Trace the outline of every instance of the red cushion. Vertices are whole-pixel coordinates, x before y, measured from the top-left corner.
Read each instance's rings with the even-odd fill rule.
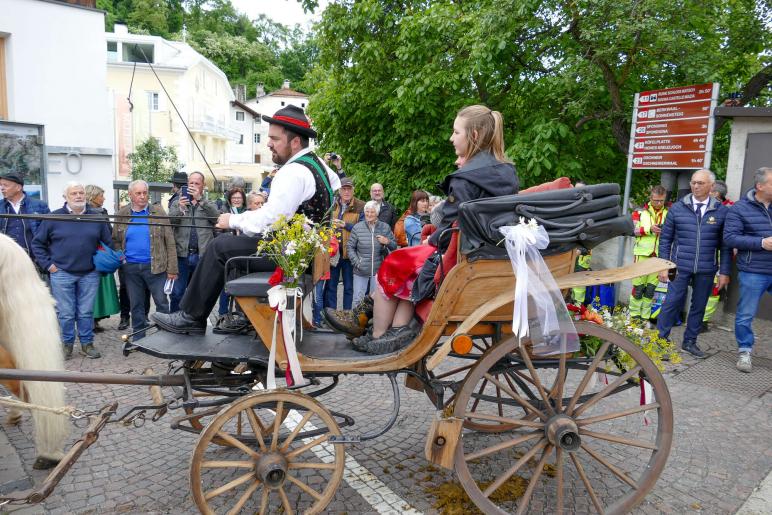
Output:
[[[442,267],[438,267],[434,277],[435,284],[439,285],[443,278],[442,274],[447,275],[452,268],[457,264],[457,255],[459,235],[459,231],[453,231],[451,237],[448,247],[442,257]],[[457,222],[454,222],[453,227],[457,227]]]
[[[565,177],[561,177],[553,181],[533,186],[529,188],[519,191],[519,194],[529,193],[533,193],[543,191],[572,188],[572,184],[569,178]]]
[[[415,315],[420,319],[422,323],[425,323],[429,315],[433,305],[434,299],[424,299],[416,304],[415,311]]]
[[[430,236],[436,231],[436,227],[432,224],[428,223],[423,226],[421,234],[421,243],[425,240]]]

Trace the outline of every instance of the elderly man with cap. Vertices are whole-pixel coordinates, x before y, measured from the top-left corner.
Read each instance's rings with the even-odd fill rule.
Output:
[[[309,148],[309,138],[315,138],[316,134],[302,110],[293,104],[276,111],[273,117],[262,116],[269,123],[268,144],[274,163],[281,166],[271,183],[271,193],[267,201],[261,209],[237,214],[221,214],[217,224],[218,228],[239,230],[241,235],[223,235],[213,240],[205,250],[180,304],[181,311],[169,314],[156,313],[152,316],[160,328],[180,334],[203,334],[206,329],[206,320],[217,300],[224,285],[224,266],[229,258],[254,254],[260,240],[259,236],[283,215],[289,217],[300,212],[318,224],[324,220],[331,208],[335,190],[340,189],[340,179]],[[265,263],[272,270],[273,264]]]
[[[29,198],[23,189],[24,185],[23,177],[19,174],[12,171],[0,176],[0,188],[3,198],[0,202],[0,214],[46,214],[50,213],[48,205],[40,200]],[[0,231],[15,240],[32,257],[31,243],[41,222],[42,221],[33,219],[3,218],[0,222]]]
[[[326,284],[324,294],[324,307],[333,309],[337,309],[337,297],[338,285],[342,277],[343,285],[343,310],[350,310],[353,302],[353,285],[354,277],[352,264],[348,256],[347,246],[351,231],[358,222],[364,220],[364,201],[355,198],[353,180],[349,177],[340,178],[341,186],[335,201],[332,219],[337,238],[340,244],[340,257],[336,265],[330,269],[330,278]]]

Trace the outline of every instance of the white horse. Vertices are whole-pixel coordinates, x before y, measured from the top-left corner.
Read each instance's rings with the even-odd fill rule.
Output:
[[[0,368],[11,368],[58,371],[64,370],[62,345],[54,301],[45,284],[39,277],[31,260],[21,247],[5,235],[0,234]],[[41,411],[32,410],[37,456],[34,469],[51,468],[62,459],[64,444],[69,434],[70,422],[66,416]],[[65,405],[65,391],[63,383],[27,381],[23,382],[2,380],[2,384],[8,388],[12,394],[24,401],[50,407],[61,407]],[[6,421],[11,424],[18,424],[21,419],[21,413],[11,408]]]

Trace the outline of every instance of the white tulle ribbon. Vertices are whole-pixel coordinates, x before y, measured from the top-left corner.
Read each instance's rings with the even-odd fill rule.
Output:
[[[287,288],[282,285],[277,285],[268,290],[268,300],[271,307],[276,310],[272,339],[270,350],[266,383],[266,389],[271,390],[276,388],[275,372],[277,329],[280,312],[281,313],[282,331],[285,349],[294,384],[298,385],[305,383],[297,356],[296,345],[296,319],[295,306],[302,305],[302,290],[298,288]],[[288,296],[293,299],[293,308],[288,308]],[[300,339],[302,340],[302,325],[301,327]]]
[[[545,229],[533,220],[527,223],[522,216],[518,225],[500,227],[500,232],[505,236],[505,244],[516,278],[512,327],[514,334],[521,340],[529,335],[533,345],[534,352],[544,355],[579,351],[579,340],[560,291],[542,257],[539,250],[548,247],[549,237]]]

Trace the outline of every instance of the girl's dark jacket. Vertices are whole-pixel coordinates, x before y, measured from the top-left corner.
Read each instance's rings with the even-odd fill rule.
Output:
[[[450,240],[450,232],[441,234],[457,220],[459,207],[462,202],[483,198],[517,194],[519,190],[519,181],[514,165],[507,162],[498,162],[490,152],[479,152],[458,170],[448,175],[439,186],[447,196],[442,208],[442,221],[429,239],[429,244],[439,247],[441,251],[445,250]]]

